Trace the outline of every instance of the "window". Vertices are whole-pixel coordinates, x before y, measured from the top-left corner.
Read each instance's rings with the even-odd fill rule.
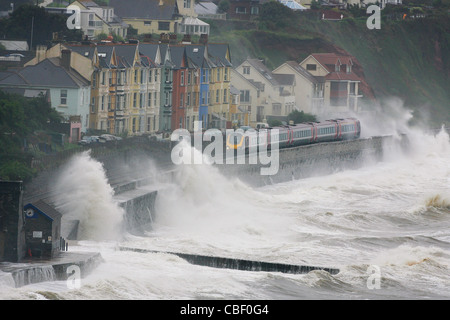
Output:
[[[207,96],[207,104],[210,104],[210,98],[211,94],[210,91],[208,91]]]
[[[116,99],[115,108],[116,110],[120,110],[121,104],[121,102],[122,96],[118,95],[117,97],[116,95]]]
[[[188,72],[187,84],[190,85],[191,83],[192,76],[192,72],[190,69]]]
[[[122,79],[122,72],[124,72],[119,70],[117,73],[117,83],[118,85],[122,85],[123,84]]]
[[[220,94],[220,90],[218,88],[216,91],[216,103],[219,103]]]
[[[132,132],[136,132],[136,118],[133,118],[132,121]]]
[[[198,70],[194,71],[194,84],[197,85],[198,83]]]
[[[307,64],[306,66],[306,70],[311,71],[315,71],[317,66],[315,65],[317,64]]]
[[[251,7],[251,14],[254,15],[258,15],[259,13],[259,8],[257,7]]]
[[[227,96],[228,90],[226,89],[224,89],[223,92],[223,103],[227,103],[227,99],[228,101]]]
[[[112,110],[111,109],[111,97],[112,96],[108,95],[108,111]]]
[[[203,69],[202,76],[202,83],[208,83],[208,71],[207,69]]]
[[[134,93],[133,96],[133,107],[136,108],[137,102],[137,93]]]
[[[201,104],[204,105],[205,105],[206,96],[205,92],[202,92],[201,95]]]
[[[147,117],[147,131],[151,131],[151,117]]]
[[[148,82],[151,83],[152,81],[152,71],[150,68],[149,73]]]
[[[246,14],[246,7],[236,7],[236,11],[234,11],[238,14]]]
[[[187,94],[186,102],[187,106],[190,106],[191,100],[191,93],[190,92],[188,93]]]
[[[184,95],[182,92],[180,95],[180,108],[183,108],[184,106]]]
[[[97,85],[97,72],[93,72],[92,82],[92,86],[94,89]]]
[[[102,73],[101,84],[104,85],[105,85],[105,72],[103,71]]]
[[[141,93],[140,96],[139,107],[142,108],[143,108],[144,104],[144,100],[145,98],[144,93]]]
[[[94,27],[95,25],[94,18],[94,14],[89,14],[88,19],[88,23],[89,27]]]
[[[144,21],[144,26],[150,26],[151,25],[151,21]]]
[[[154,75],[154,81],[157,82],[158,80],[158,70],[155,70]]]
[[[220,82],[220,73],[221,69],[217,69],[217,82]]]
[[[157,104],[157,92],[155,92],[154,95],[154,106],[158,105]]]
[[[95,113],[95,97],[92,97],[91,106],[91,113]]]
[[[150,107],[151,107],[152,101],[152,93],[150,92],[148,93],[148,97],[147,106]]]
[[[141,73],[140,78],[141,84],[144,84],[145,82],[145,70],[143,69],[141,69]]]
[[[184,84],[184,71],[181,71],[180,83],[182,87]]]
[[[244,66],[243,69],[243,74],[245,74],[249,75],[250,73],[250,67],[248,66]]]
[[[161,30],[168,30],[166,31],[170,30],[170,24],[169,22],[165,22],[159,21],[158,24],[158,29]]]
[[[104,111],[105,100],[105,96],[102,96],[101,99],[101,110]]]
[[[224,71],[224,81],[228,81],[228,68],[225,68]]]
[[[350,85],[350,94],[355,95],[356,93],[356,84],[355,82],[351,82]]]
[[[249,90],[241,90],[240,93],[240,102],[245,102],[249,103],[250,101],[250,94]]]
[[[191,6],[191,0],[184,0],[184,8],[190,8]]]
[[[165,92],[165,105],[170,105],[170,96],[169,92]]]
[[[64,90],[64,89],[60,91],[60,104],[62,105],[66,105],[67,103],[67,90]]]
[[[138,83],[138,70],[135,70],[134,73],[134,83]]]

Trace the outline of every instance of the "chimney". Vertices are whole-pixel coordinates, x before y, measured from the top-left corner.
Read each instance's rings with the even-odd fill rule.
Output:
[[[66,49],[63,49],[61,52],[61,66],[65,68],[66,70],[70,70],[71,58],[71,51]]]
[[[200,36],[199,43],[201,44],[205,44],[203,45],[207,44],[208,40],[208,34],[201,34]]]
[[[46,57],[47,46],[43,45],[38,45],[36,48],[36,58],[38,63],[44,60]]]
[[[177,41],[177,34],[170,34],[169,37],[170,43],[175,44]]]
[[[160,42],[163,43],[169,43],[169,34],[163,33],[161,33],[160,36]]]
[[[183,38],[181,42],[183,43],[181,44],[191,44],[191,35],[187,34],[184,34]]]
[[[143,42],[148,43],[148,42],[152,42],[152,34],[144,34],[144,37]]]

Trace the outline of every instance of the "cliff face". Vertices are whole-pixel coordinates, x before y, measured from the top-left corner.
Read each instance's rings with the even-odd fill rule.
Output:
[[[438,126],[444,122],[450,124],[450,19],[446,16],[400,21],[382,21],[381,30],[369,30],[366,25],[366,18],[346,19],[339,21],[323,21],[316,18],[299,16],[297,32],[278,30],[257,30],[257,24],[252,25],[247,22],[243,24],[236,22],[219,22],[219,27],[214,21],[211,41],[229,42],[231,48],[233,64],[236,66],[248,57],[264,59],[269,68],[275,68],[287,60],[301,61],[311,53],[326,52],[344,53],[352,55],[356,60],[355,72],[367,81],[362,86],[364,96],[368,98],[374,97],[381,103],[385,98],[396,97],[404,101],[404,107],[414,110],[414,121],[425,121],[431,126]]]

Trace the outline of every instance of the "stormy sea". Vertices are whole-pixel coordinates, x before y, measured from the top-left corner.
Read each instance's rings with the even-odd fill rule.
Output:
[[[100,252],[104,261],[86,277],[78,288],[68,288],[66,281],[51,280],[14,289],[7,275],[0,275],[0,299],[139,300],[281,300],[319,299],[358,300],[398,299],[445,300],[450,299],[450,136],[444,129],[433,132],[408,129],[410,147],[408,152],[387,145],[383,159],[357,168],[254,188],[239,179],[225,176],[213,165],[179,165],[173,182],[155,181],[158,194],[152,230],[141,236],[122,234],[117,239],[113,224],[120,223],[122,210],[114,203],[110,186],[101,165],[87,155],[79,158],[75,176],[84,181],[85,188],[71,193],[90,221],[85,230],[86,239],[71,244],[70,250]],[[213,268],[192,264],[178,256],[164,252],[175,252],[298,265],[320,266],[340,269],[337,275],[318,270],[303,274]],[[159,252],[135,252],[118,250],[118,246],[141,248]]]

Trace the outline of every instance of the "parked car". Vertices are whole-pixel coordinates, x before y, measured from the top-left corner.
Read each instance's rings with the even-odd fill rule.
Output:
[[[100,142],[114,141],[123,140],[121,139],[123,138],[119,137],[109,134],[102,134],[101,136],[100,134],[99,140],[100,138]]]
[[[81,145],[86,145],[96,143],[100,142],[99,141],[99,137],[97,136],[83,136],[82,139],[78,141],[78,144]]]

